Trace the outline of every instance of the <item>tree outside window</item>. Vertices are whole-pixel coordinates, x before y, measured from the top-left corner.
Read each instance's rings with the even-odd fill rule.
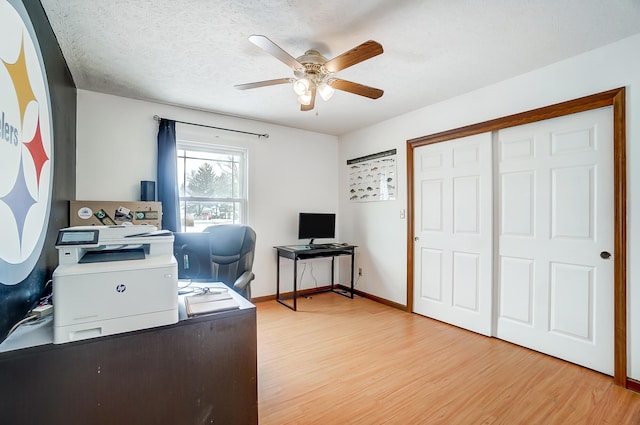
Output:
[[[180,197],[182,231],[201,231],[208,226],[226,223],[243,223],[246,209],[245,170],[245,155],[243,151],[231,151],[227,148],[217,150],[207,146],[207,150],[178,149],[178,162]]]

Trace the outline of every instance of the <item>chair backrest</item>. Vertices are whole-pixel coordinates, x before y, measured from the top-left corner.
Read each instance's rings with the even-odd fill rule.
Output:
[[[209,244],[210,250],[212,279],[223,282],[228,286],[233,287],[234,283],[239,276],[248,271],[252,271],[256,238],[256,232],[250,227],[245,225],[231,224],[222,224],[208,227],[202,231],[210,234]]]

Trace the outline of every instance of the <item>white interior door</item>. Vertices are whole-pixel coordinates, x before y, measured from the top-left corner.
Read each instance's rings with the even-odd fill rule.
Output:
[[[614,210],[613,187],[613,132],[611,107],[498,131],[499,192],[498,247],[496,270],[498,276],[497,337],[524,346],[612,375],[614,364],[614,269],[613,258],[604,258],[607,252],[613,254]]]
[[[415,206],[414,265],[414,312],[489,336],[492,330],[492,165],[491,134],[487,133],[417,148],[414,152]]]

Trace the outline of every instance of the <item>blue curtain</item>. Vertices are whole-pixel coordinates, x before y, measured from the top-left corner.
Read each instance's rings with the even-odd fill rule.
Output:
[[[158,199],[162,204],[163,215],[162,218],[162,228],[166,230],[170,230],[174,232],[180,231],[180,211],[177,172],[177,157],[176,142],[175,121],[164,119],[160,120],[158,135],[158,163],[157,165]]]

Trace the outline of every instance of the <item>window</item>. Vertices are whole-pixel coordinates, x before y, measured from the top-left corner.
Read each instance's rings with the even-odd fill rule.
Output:
[[[194,144],[178,141],[177,148],[179,197],[180,201],[181,227],[182,232],[198,232],[212,225],[231,223],[245,223],[246,219],[247,199],[246,180],[246,151],[239,149],[219,146]]]

